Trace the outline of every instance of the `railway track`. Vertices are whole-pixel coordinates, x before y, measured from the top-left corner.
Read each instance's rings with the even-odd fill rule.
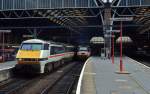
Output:
[[[63,85],[65,85],[65,89],[63,94],[71,94],[68,92],[71,92],[74,87],[74,85],[78,78],[78,74],[79,74],[83,64],[84,63],[72,62],[71,63],[63,67],[61,67],[53,72],[47,75],[44,75],[36,77],[30,79],[18,78],[12,78],[7,80],[0,83],[0,94],[49,94],[49,93],[50,92],[54,92],[50,94],[61,94],[56,92],[60,92],[62,90],[61,87],[63,88]],[[67,92],[69,93],[66,93]]]
[[[13,78],[15,79],[8,79],[12,81],[8,81],[2,84],[0,84],[0,94],[14,94],[18,91],[17,90],[23,87],[29,83],[31,82],[29,80],[21,79],[17,79]]]
[[[63,75],[59,80],[58,82],[53,85],[46,88],[40,93],[42,94],[69,94],[73,93],[73,89],[76,89],[75,84],[76,86],[76,83],[78,80],[79,75],[81,71],[83,64],[84,63],[78,63],[74,65],[71,69],[72,70],[70,70]]]
[[[31,78],[30,79],[28,78],[11,78],[0,83],[0,94],[21,94],[19,93],[18,92],[18,91],[25,87],[26,86],[27,86],[31,83],[37,81],[42,78],[44,77],[42,76],[38,77]]]

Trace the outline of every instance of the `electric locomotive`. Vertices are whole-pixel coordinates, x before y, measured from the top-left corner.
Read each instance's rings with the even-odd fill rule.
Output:
[[[43,73],[49,73],[49,72],[63,64],[64,64],[64,59],[69,58],[69,54],[66,58],[67,54],[66,53],[65,46],[62,44],[53,42],[49,42],[38,39],[31,39],[22,42],[20,47],[16,56],[17,60],[17,66],[16,64],[15,69],[19,71],[22,70],[26,72]],[[70,55],[70,57],[71,59],[72,55]]]
[[[78,48],[77,57],[82,60],[85,60],[90,56],[90,52],[88,47],[84,46],[79,46]]]

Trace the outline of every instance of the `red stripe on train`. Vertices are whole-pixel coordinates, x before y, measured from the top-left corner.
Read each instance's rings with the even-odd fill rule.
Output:
[[[60,56],[64,56],[66,54],[58,54],[54,55],[48,56],[48,58],[52,58]]]

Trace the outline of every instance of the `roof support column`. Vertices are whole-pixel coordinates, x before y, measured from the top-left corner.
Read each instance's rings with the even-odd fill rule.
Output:
[[[104,39],[105,39],[104,48],[105,48],[105,55],[107,58],[110,58],[111,55],[111,33],[110,32],[106,32],[107,30],[110,30],[110,24],[111,24],[110,18],[111,18],[111,7],[110,7],[111,4],[109,2],[105,3],[105,9],[104,9]],[[108,0],[109,1],[109,0]]]

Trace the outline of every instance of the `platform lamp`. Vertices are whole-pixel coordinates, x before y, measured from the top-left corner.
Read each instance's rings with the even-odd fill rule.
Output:
[[[114,37],[115,37],[114,33],[119,33],[121,31],[119,30],[106,30],[106,32],[111,34],[112,39],[112,43],[111,48],[112,46],[111,54],[112,52],[112,64],[114,64]]]
[[[115,72],[117,73],[122,74],[129,74],[129,72],[125,71],[124,68],[122,56],[122,22],[125,21],[132,21],[133,19],[133,17],[122,17],[118,18],[110,18],[111,21],[115,21],[120,22],[120,63],[119,67],[120,65],[119,69],[120,67],[119,71]]]
[[[4,37],[5,34],[3,33],[10,33],[12,31],[10,30],[0,30],[0,34],[1,32],[3,37],[2,38],[2,60],[4,63],[5,59],[5,55],[4,51],[5,47],[5,35]]]

